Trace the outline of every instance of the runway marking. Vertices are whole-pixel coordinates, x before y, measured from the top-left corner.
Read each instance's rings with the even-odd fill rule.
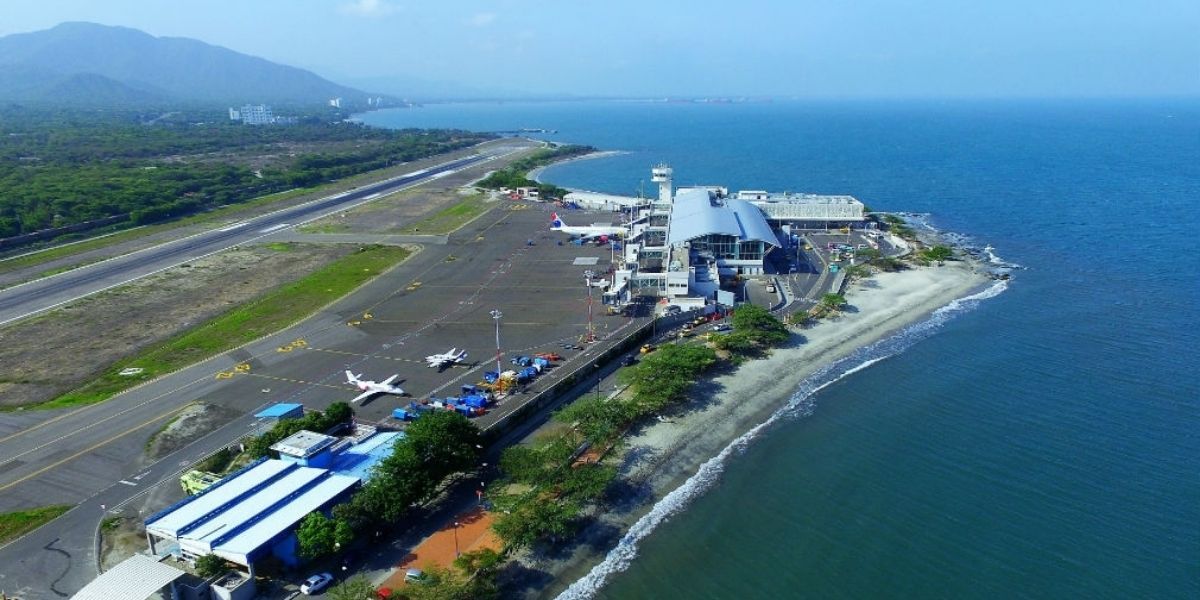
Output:
[[[120,480],[118,483],[135,487],[139,484],[125,480]]]
[[[46,466],[0,487],[1,492],[35,477],[93,451],[114,441],[137,431],[157,421],[182,411],[186,406],[181,406],[160,414],[144,422],[107,439],[97,443],[85,449]]]
[[[19,436],[24,435],[63,419],[73,415],[88,408],[96,405],[89,405],[66,413],[12,433],[4,437],[0,438],[0,443]]]

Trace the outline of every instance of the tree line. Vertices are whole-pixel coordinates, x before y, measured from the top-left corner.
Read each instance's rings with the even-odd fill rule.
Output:
[[[451,130],[389,130],[345,122],[328,122],[312,116],[290,126],[247,126],[212,113],[167,113],[168,118],[147,119],[142,113],[108,114],[89,112],[44,113],[10,109],[0,111],[0,239],[125,214],[131,226],[169,219],[287,189],[300,188],[461,148],[489,139],[490,135]],[[328,150],[311,151],[318,144]]]

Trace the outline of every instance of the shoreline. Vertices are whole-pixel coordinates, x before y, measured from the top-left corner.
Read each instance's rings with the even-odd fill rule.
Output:
[[[613,573],[621,571],[636,556],[638,542],[718,480],[726,457],[789,413],[802,415],[812,410],[811,395],[829,382],[896,353],[885,350],[882,356],[853,359],[858,355],[963,299],[988,288],[990,280],[976,261],[968,259],[948,263],[943,267],[919,267],[896,273],[881,273],[853,283],[845,294],[854,310],[801,331],[786,346],[775,349],[765,358],[748,361],[737,368],[700,381],[685,404],[666,421],[651,421],[636,428],[627,439],[620,459],[618,480],[640,493],[611,507],[580,531],[578,541],[565,557],[549,559],[526,552],[514,560],[523,567],[545,572],[553,582],[524,594],[529,598],[589,598]],[[614,547],[610,534],[614,527],[623,535]],[[594,550],[597,545],[609,549],[604,555]],[[1003,289],[1003,282],[992,282],[992,289]]]
[[[578,161],[598,159],[625,154],[628,153],[626,151],[612,150],[598,151],[580,156],[576,156],[553,162],[549,164],[538,167],[528,172],[526,176],[529,179],[539,184],[544,183],[540,178],[544,170],[551,167]]]

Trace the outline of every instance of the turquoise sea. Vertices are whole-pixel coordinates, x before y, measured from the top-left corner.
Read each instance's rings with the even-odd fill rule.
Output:
[[[363,115],[366,123],[394,127],[454,127],[477,130],[554,129],[548,139],[584,143],[624,154],[553,167],[542,177],[559,185],[634,194],[655,162],[671,163],[678,183],[854,195],[876,209],[927,213],[934,228],[957,232],[1023,268],[1001,294],[954,307],[808,382],[774,421],[708,465],[709,485],[689,484],[685,501],[659,507],[662,522],[645,523],[590,577],[571,588],[571,598],[1200,598],[1200,265],[1200,100],[1093,101],[787,102],[732,104],[602,102],[435,105]]]

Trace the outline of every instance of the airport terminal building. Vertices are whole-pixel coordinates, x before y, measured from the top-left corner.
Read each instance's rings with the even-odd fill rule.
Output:
[[[653,200],[582,192],[575,197],[570,193],[564,200],[581,206],[619,210],[625,213],[629,230],[621,256],[622,260],[605,295],[608,304],[621,304],[641,295],[665,298],[677,304],[701,305],[714,297],[722,282],[740,276],[764,274],[764,260],[773,249],[789,249],[797,242],[796,234],[805,231],[861,226],[866,220],[866,207],[854,197],[748,191],[732,194],[724,187],[712,186],[672,189],[673,170],[665,164],[652,168],[652,180],[659,185],[659,196]]]

